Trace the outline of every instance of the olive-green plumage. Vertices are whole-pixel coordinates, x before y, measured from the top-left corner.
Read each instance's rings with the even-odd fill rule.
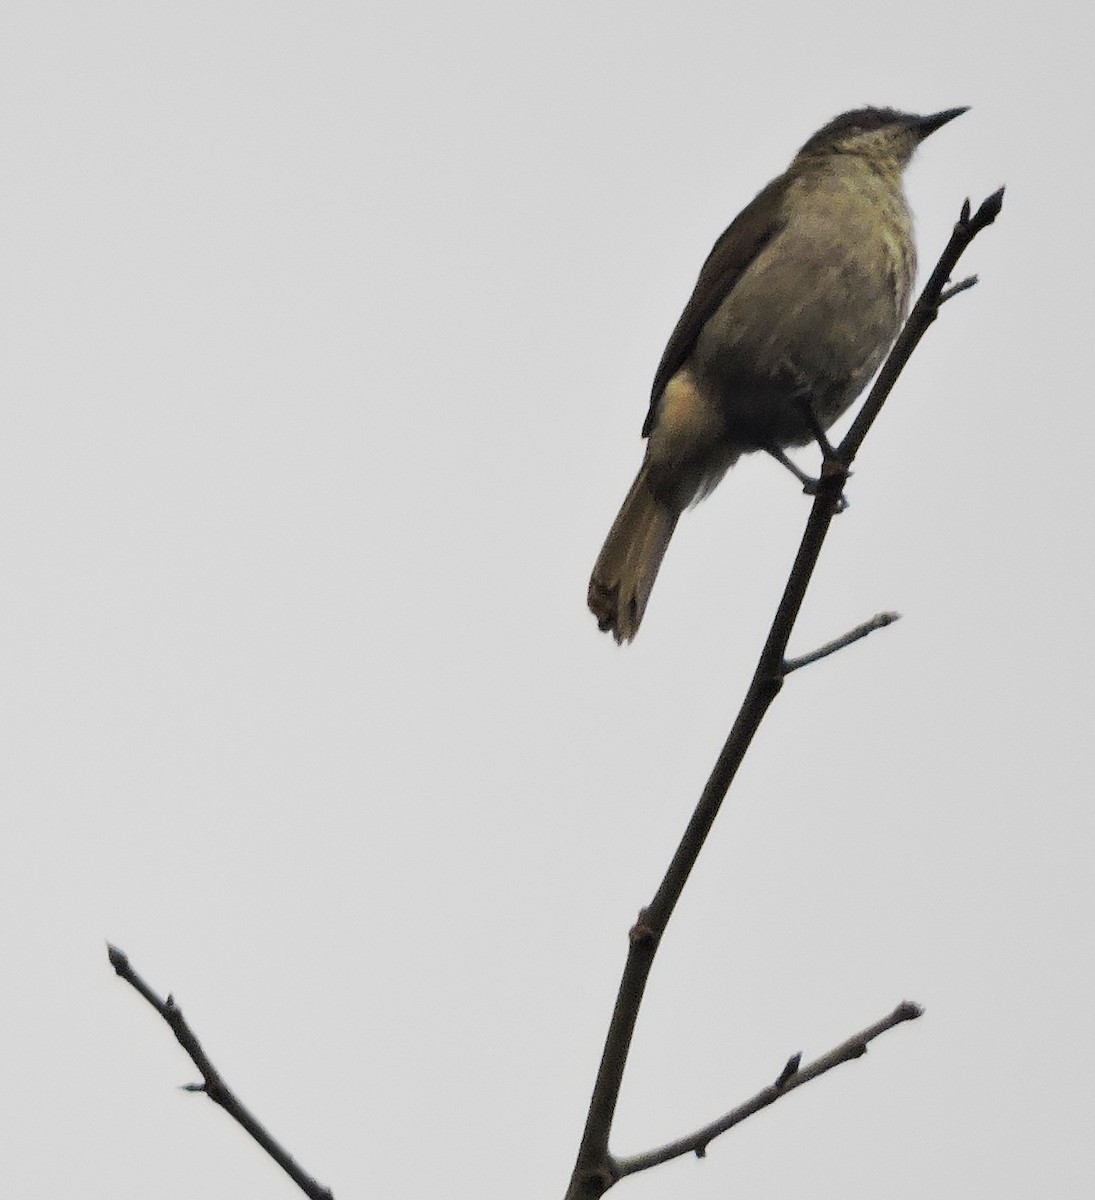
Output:
[[[802,146],[787,170],[755,197],[714,245],[657,369],[645,426],[646,456],[594,567],[587,601],[600,627],[624,643],[638,632],[658,569],[682,511],[712,490],[741,455],[761,449],[780,457],[785,446],[804,445],[848,408],[882,363],[905,317],[916,272],[916,251],[901,173],[921,140],[966,110],[962,107],[922,117],[888,108],[861,108],[830,121]]]
[[[710,492],[741,454],[762,450],[774,453],[812,440],[816,424],[826,429],[850,406],[883,361],[907,313],[916,269],[911,219],[902,186],[902,173],[921,140],[966,109],[921,116],[867,107],[839,116],[808,139],[787,170],[759,193],[716,242],[664,352],[655,377],[643,435],[648,439],[643,464],[600,553],[589,584],[588,603],[600,626],[622,643],[636,636],[653,584],[681,511]]]

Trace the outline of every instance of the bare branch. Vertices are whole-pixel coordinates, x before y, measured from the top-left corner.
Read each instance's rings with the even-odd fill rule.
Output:
[[[620,1178],[619,1167],[608,1149],[616,1106],[637,1017],[657,948],[738,768],[764,716],[783,686],[787,645],[833,516],[841,509],[843,490],[854,458],[906,362],[937,315],[941,298],[957,262],[976,234],[993,222],[1002,208],[1002,189],[984,201],[972,218],[967,200],[947,245],[845,438],[832,454],[826,454],[814,490],[814,500],[800,546],[746,696],[662,882],[629,938],[629,947],[566,1200],[596,1200]]]
[[[805,1067],[799,1069],[800,1055],[793,1056],[776,1081],[730,1112],[691,1134],[645,1153],[615,1160],[616,1179],[653,1167],[690,1152],[702,1158],[711,1141],[796,1088],[841,1064],[862,1057],[867,1051],[868,1043],[898,1024],[921,1017],[923,1010],[919,1005],[905,1001],[886,1017],[853,1036]]]
[[[237,1121],[312,1200],[333,1200],[333,1192],[307,1174],[237,1098],[208,1058],[171,994],[163,1001],[133,969],[126,954],[118,948],[108,944],[108,958],[117,974],[128,983],[157,1010],[170,1027],[176,1038],[202,1075],[203,1083],[184,1085],[184,1090],[203,1092]]]
[[[783,670],[784,675],[820,660],[865,637],[872,632],[885,627],[900,619],[901,614],[894,612],[882,612],[857,626],[843,635],[804,655],[785,660]]]

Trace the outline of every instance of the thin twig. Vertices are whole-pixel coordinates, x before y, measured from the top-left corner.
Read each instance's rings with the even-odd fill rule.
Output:
[[[978,275],[972,275],[961,281],[946,288],[941,294],[939,298],[939,306],[941,306],[955,296],[975,286],[979,281]]]
[[[805,1067],[799,1068],[800,1055],[793,1056],[775,1082],[723,1116],[689,1135],[644,1153],[614,1160],[617,1179],[644,1170],[689,1153],[703,1157],[711,1141],[796,1088],[841,1064],[862,1057],[867,1051],[868,1043],[898,1024],[921,1017],[923,1010],[919,1005],[905,1001],[886,1017],[851,1037]]]
[[[895,612],[882,612],[837,638],[806,654],[785,660],[783,670],[785,676],[800,668],[820,660],[867,636],[872,632],[885,627],[900,619],[900,614]]]
[[[237,1121],[312,1200],[333,1200],[333,1192],[308,1175],[237,1098],[208,1058],[170,994],[165,1001],[134,971],[126,954],[118,948],[108,944],[108,958],[117,974],[127,982],[159,1012],[202,1075],[203,1083],[184,1085],[184,1090],[203,1092]]]
[[[656,895],[630,933],[629,947],[566,1200],[596,1200],[620,1178],[618,1167],[609,1150],[610,1134],[631,1041],[652,964],[662,936],[738,768],[766,712],[783,686],[787,645],[831,521],[840,506],[851,463],[911,353],[937,315],[941,297],[959,258],[979,231],[989,226],[1002,209],[1003,188],[983,202],[973,217],[967,199],[951,237],[855,420],[834,454],[825,456],[804,534],[746,697]]]

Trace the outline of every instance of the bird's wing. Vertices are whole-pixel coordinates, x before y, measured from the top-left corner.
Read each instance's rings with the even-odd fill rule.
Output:
[[[666,385],[687,359],[702,328],[761,250],[784,226],[776,193],[785,186],[783,178],[779,176],[763,189],[740,213],[718,239],[702,267],[693,292],[667,344],[656,373],[652,389],[650,407],[642,432],[645,438],[654,424],[656,405]]]

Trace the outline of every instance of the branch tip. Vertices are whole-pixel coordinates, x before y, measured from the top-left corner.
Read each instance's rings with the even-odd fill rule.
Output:
[[[973,222],[978,228],[982,228],[994,222],[997,216],[999,216],[1002,210],[1006,186],[1001,186],[998,190],[985,199],[980,206]]]
[[[979,282],[979,278],[976,274],[970,276],[951,286],[945,289],[941,292],[937,302],[937,308],[955,296],[975,286]]]
[[[774,1085],[777,1090],[782,1090],[798,1071],[802,1058],[802,1051],[795,1053],[790,1057],[777,1078]]]

